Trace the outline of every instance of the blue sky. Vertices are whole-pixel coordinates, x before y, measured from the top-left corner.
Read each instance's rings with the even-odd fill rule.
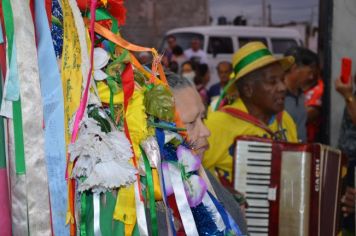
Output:
[[[313,12],[313,23],[317,25],[318,19],[318,6],[319,0],[266,0],[266,4],[271,4],[272,12],[272,23],[284,23],[292,21],[312,21],[312,10]],[[226,16],[228,20],[233,20],[235,16],[239,15],[243,15],[247,18],[249,25],[256,25],[261,24],[261,20],[262,10],[261,4],[262,0],[209,0],[210,8],[210,15],[214,18],[221,16]]]

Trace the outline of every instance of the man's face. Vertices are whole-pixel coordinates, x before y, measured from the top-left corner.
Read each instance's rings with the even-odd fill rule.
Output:
[[[176,39],[173,37],[169,37],[168,39],[167,37],[167,42],[170,49],[173,49],[176,45]]]
[[[226,85],[228,83],[231,72],[232,74],[232,69],[231,65],[226,63],[223,63],[219,65],[217,69],[218,74],[221,84]]]
[[[207,138],[210,136],[210,132],[207,128],[203,122],[203,120],[205,117],[205,108],[202,102],[200,97],[195,88],[190,87],[186,87],[181,89],[173,90],[174,97],[176,105],[176,108],[186,128],[189,137],[189,141],[192,147],[196,154],[202,157],[204,152],[208,149],[209,146]]]
[[[191,43],[191,46],[194,51],[198,51],[200,48],[200,40],[198,39],[193,39]]]
[[[264,68],[261,74],[260,78],[256,78],[252,85],[252,91],[251,100],[253,104],[266,114],[270,115],[274,115],[284,110],[284,103],[286,92],[286,88],[283,82],[283,77],[284,73],[280,64],[276,63]]]
[[[304,87],[305,84],[309,84],[315,80],[319,79],[318,78],[318,71],[317,66],[300,66],[296,69],[297,71],[297,77],[299,81],[300,87]]]

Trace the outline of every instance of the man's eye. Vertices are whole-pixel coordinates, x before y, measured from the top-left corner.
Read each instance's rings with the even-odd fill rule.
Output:
[[[185,125],[189,126],[187,125],[191,126],[195,124],[195,121],[190,121],[192,122],[185,122]]]

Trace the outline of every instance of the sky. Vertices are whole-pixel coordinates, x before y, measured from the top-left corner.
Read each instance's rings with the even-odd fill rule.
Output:
[[[313,21],[313,25],[316,25],[318,22],[318,6],[319,0],[265,0],[267,4],[271,5],[272,18],[272,22],[276,24],[285,23],[292,21]],[[238,15],[244,15],[247,19],[249,25],[260,25],[262,17],[262,0],[209,0],[210,11],[210,15],[216,20],[218,16],[224,16],[229,20],[227,21],[231,21]]]

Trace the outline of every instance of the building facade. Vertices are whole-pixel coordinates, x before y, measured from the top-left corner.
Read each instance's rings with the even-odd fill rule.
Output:
[[[126,23],[121,32],[125,39],[129,40],[130,42],[149,47],[159,47],[165,33],[167,31],[174,28],[209,24],[209,13],[208,0],[182,0],[178,1],[166,0],[129,0],[124,2],[127,9],[127,16]]]

